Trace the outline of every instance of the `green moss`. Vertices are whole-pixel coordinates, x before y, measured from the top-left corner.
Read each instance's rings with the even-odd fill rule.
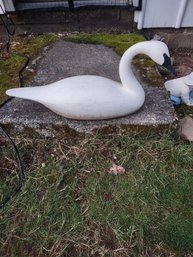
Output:
[[[51,44],[55,42],[59,39],[58,36],[57,36],[53,34],[44,34],[30,38],[26,38],[22,39],[18,37],[16,38],[16,42],[13,42],[11,46],[11,51],[20,53],[21,54],[25,54],[29,56],[30,57],[32,57],[37,54],[40,49]],[[19,44],[16,43],[18,42]]]
[[[81,33],[79,34],[73,34],[66,37],[65,40],[66,40],[79,43],[87,43],[102,44],[106,46],[111,47],[120,55],[122,55],[128,47],[129,47],[138,42],[146,40],[145,39],[142,35],[134,34],[89,34]]]
[[[155,87],[162,87],[164,86],[164,82],[163,78],[160,74],[156,69],[156,65],[148,56],[140,54],[134,58],[133,62],[135,69],[138,73],[138,75],[143,83],[144,84],[149,85]]]
[[[18,75],[19,70],[21,69],[24,64],[25,64],[26,60],[25,56],[21,55],[26,55],[30,57],[31,58],[35,56],[42,48],[55,42],[59,38],[55,35],[48,34],[44,34],[42,35],[31,38],[16,37],[15,39],[11,44],[10,48],[10,52],[9,54],[2,52],[0,55],[0,60],[1,58],[0,65],[0,104],[4,102],[7,98],[5,91],[10,88],[17,87],[19,82]],[[26,74],[26,77],[29,77],[29,74]]]

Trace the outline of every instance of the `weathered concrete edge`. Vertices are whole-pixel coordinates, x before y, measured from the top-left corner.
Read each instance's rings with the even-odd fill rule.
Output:
[[[168,127],[175,123],[178,119],[177,115],[174,110],[173,113],[168,112],[169,119],[161,119],[154,114],[150,114],[143,119],[136,118],[140,110],[134,114],[126,116],[120,118],[104,120],[92,121],[85,121],[73,120],[58,116],[46,108],[42,106],[40,107],[45,110],[43,115],[48,116],[50,115],[52,118],[50,121],[42,119],[39,116],[36,121],[34,118],[25,117],[17,118],[11,117],[1,118],[0,120],[2,125],[10,131],[12,131],[17,134],[18,133],[25,132],[36,133],[45,137],[53,137],[61,133],[76,133],[82,133],[91,134],[102,131],[106,131],[117,132],[117,130],[125,130],[135,127],[147,127],[151,128]],[[53,119],[56,121],[53,124]],[[9,108],[8,106],[5,107]],[[9,105],[9,103],[6,104]]]

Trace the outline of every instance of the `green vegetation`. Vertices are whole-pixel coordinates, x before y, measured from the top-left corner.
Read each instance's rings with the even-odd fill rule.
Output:
[[[117,53],[117,54],[122,55],[129,47],[138,42],[146,40],[145,39],[142,35],[134,34],[110,34],[112,35],[106,34],[89,34],[81,33],[79,34],[72,34],[66,37],[65,40],[68,40],[72,42],[83,43],[87,43],[102,44],[108,47],[112,47]]]
[[[193,149],[191,144],[180,141],[175,137],[174,128],[151,130],[147,128],[123,132],[117,129],[117,133],[95,133],[94,135],[70,134],[56,138],[46,139],[36,135],[30,139],[25,139],[25,134],[14,138],[21,154],[27,178],[22,190],[0,211],[0,256],[19,257],[126,257],[173,256],[178,257],[193,256],[193,204],[192,200],[193,192]],[[14,190],[17,180],[16,172],[18,168],[13,150],[7,141],[4,141],[0,134],[0,195],[1,201]],[[101,35],[73,34],[63,39],[78,42],[104,44],[114,48],[120,55],[133,43],[144,40],[140,35]],[[1,92],[17,83],[17,71],[23,65],[24,59],[18,55],[0,56],[5,61],[0,64]],[[25,39],[17,39],[12,43],[11,51],[35,56],[41,48],[59,39],[53,35],[42,35],[37,37]],[[125,173],[116,176],[108,173],[114,162],[125,169]],[[144,63],[140,57],[139,61],[144,67]]]
[[[30,57],[35,57],[42,48],[55,42],[58,38],[57,36],[49,34],[44,34],[46,35],[42,35],[28,38],[18,37],[14,39],[11,44],[9,54],[4,51],[0,53],[0,103],[2,103],[7,98],[5,94],[5,91],[9,88],[18,87],[19,83],[18,73],[21,68],[22,68],[26,61],[26,57],[22,55],[26,55]],[[26,72],[25,73],[26,80],[32,77],[32,75]]]
[[[146,135],[139,133],[129,132],[121,136],[117,135],[112,136],[104,135],[89,136],[85,135],[66,138],[62,140],[34,138],[28,141],[18,143],[27,173],[27,180],[21,192],[13,198],[1,213],[0,220],[1,235],[0,244],[0,256],[7,256],[28,256],[131,256],[147,256],[146,251],[151,256],[183,256],[186,251],[193,252],[193,229],[192,225],[193,213],[192,197],[193,193],[193,149],[191,144],[183,144],[175,139],[170,132],[160,135],[152,134]],[[116,164],[122,165],[127,170],[124,174],[115,176],[108,173],[116,155]],[[13,164],[13,155],[7,151],[7,145],[1,151],[1,164],[5,158]],[[11,175],[5,177],[7,181],[2,193],[6,193],[10,188]]]

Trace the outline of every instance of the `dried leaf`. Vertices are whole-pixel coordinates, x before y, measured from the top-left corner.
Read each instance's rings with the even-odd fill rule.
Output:
[[[107,172],[110,174],[116,175],[125,173],[125,168],[120,165],[116,165],[114,162],[113,164],[109,171]]]
[[[0,137],[0,146],[6,146],[8,142],[8,140],[4,138],[3,138]]]
[[[108,202],[106,201],[111,201],[113,197],[112,198],[112,194],[108,192],[104,192],[102,195],[103,201]]]

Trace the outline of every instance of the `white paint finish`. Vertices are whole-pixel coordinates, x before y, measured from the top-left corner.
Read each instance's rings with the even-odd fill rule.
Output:
[[[3,0],[0,0],[0,4],[3,9],[3,11],[2,10],[0,7],[0,14],[4,14],[3,13],[4,10],[5,12],[4,3],[3,5]]]
[[[147,8],[147,1],[149,0],[144,0],[142,6],[142,10],[144,11],[140,11],[138,14],[138,29],[142,29],[143,27],[145,16]]]
[[[3,3],[4,3],[4,7],[7,13],[8,12],[14,12],[15,10],[14,1],[12,0],[4,0]]]
[[[132,71],[132,65],[131,63],[134,56],[140,53],[148,55],[152,60],[161,65],[164,63],[164,54],[169,55],[168,47],[162,42],[158,41],[145,41],[136,44],[129,48],[122,56],[119,67],[119,72],[121,83],[103,77],[87,75],[70,77],[45,86],[37,87],[23,88],[11,89],[6,92],[8,95],[39,102],[58,114],[65,117],[80,120],[94,120],[115,118],[127,115],[135,112],[140,109],[144,102],[145,98],[145,94],[143,88],[134,75]]]
[[[137,7],[139,4],[139,0],[134,0],[132,1],[133,5],[133,6]]]
[[[182,23],[183,17],[184,17],[187,4],[187,1],[189,0],[181,0],[181,1],[178,12],[176,19],[175,29],[176,28],[180,28],[180,27]]]
[[[182,20],[181,28],[182,27],[193,27],[193,0],[188,0],[187,3],[186,9],[185,10],[185,14]]]
[[[139,11],[135,11],[134,16],[134,22],[137,23],[138,23],[139,15],[140,12]]]
[[[180,97],[181,97],[183,103],[190,106],[193,106],[193,103],[191,102],[190,95],[190,90],[192,90],[193,86],[193,72],[183,77],[171,80],[166,81],[165,83],[165,87],[170,94],[171,96]]]
[[[150,27],[174,27],[176,18],[176,13],[178,13],[179,3],[180,5],[180,0],[147,0],[147,2],[144,17],[143,27],[147,28]]]
[[[171,27],[175,28],[186,27],[192,27],[193,25],[193,0],[143,0],[142,11],[138,12],[136,12],[134,19],[138,24],[138,29],[147,28],[152,28]]]

